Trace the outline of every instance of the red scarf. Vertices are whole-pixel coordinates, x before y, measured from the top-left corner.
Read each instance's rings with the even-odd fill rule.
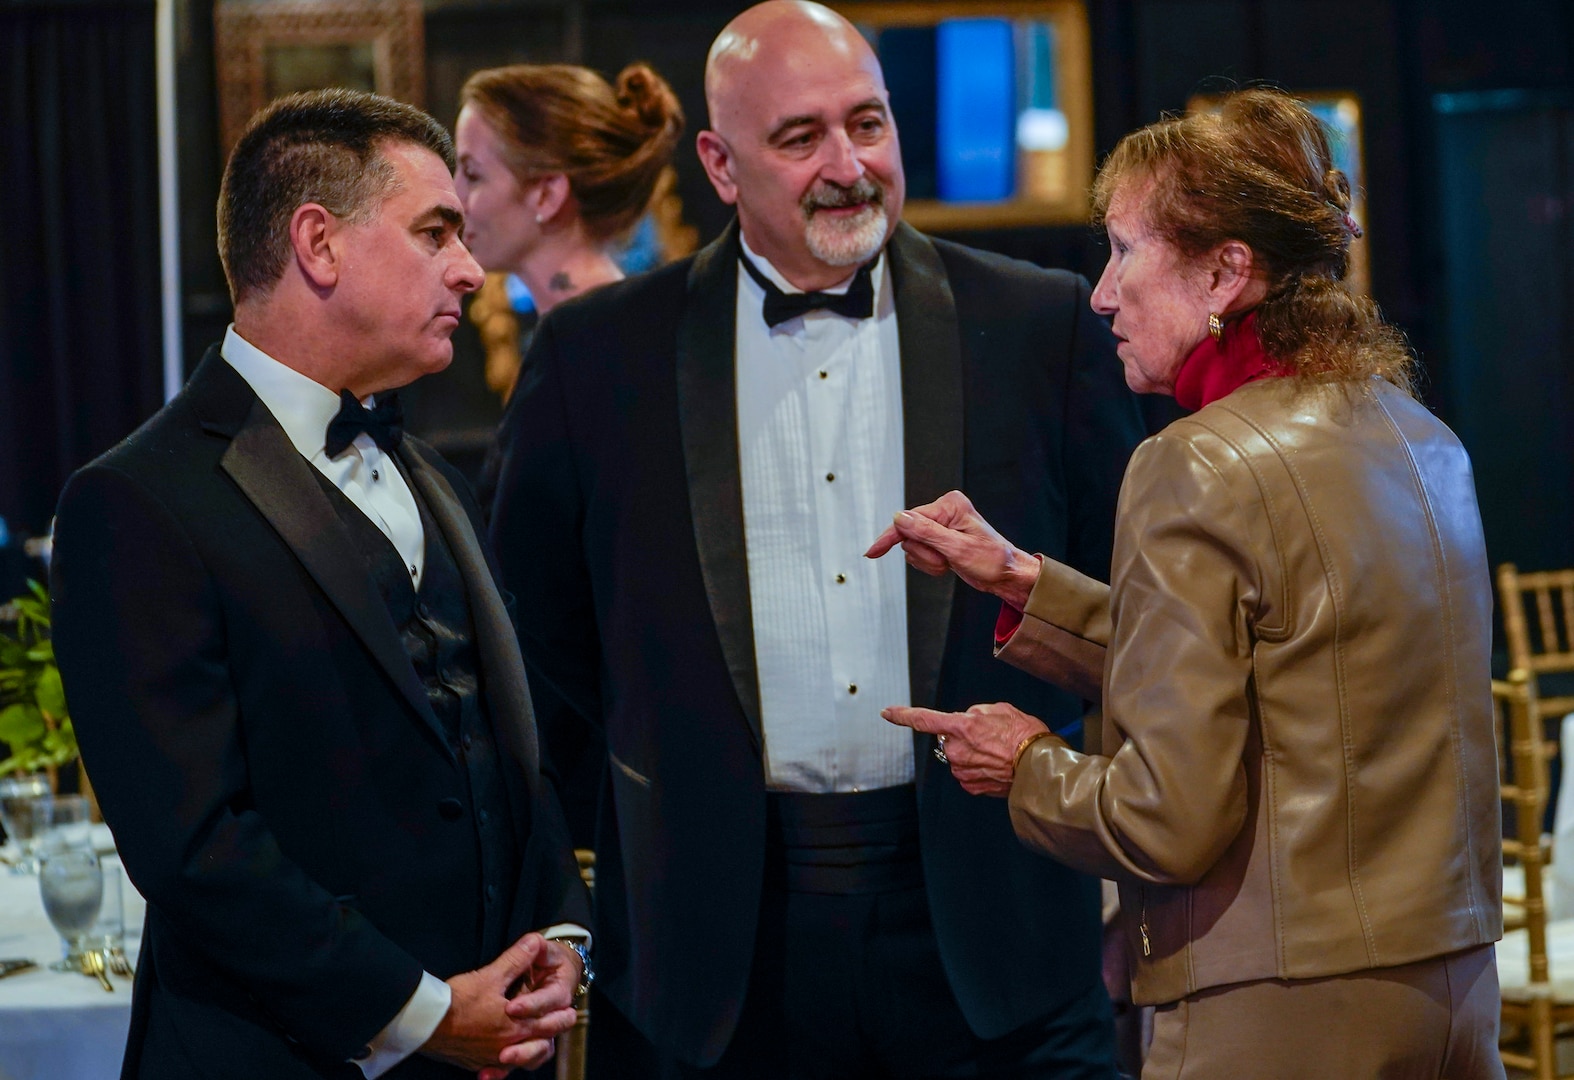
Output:
[[[1257,333],[1257,315],[1254,310],[1241,319],[1226,323],[1221,340],[1215,341],[1211,335],[1205,337],[1182,364],[1175,381],[1174,398],[1184,408],[1193,412],[1224,397],[1246,384],[1267,377],[1286,376],[1290,371],[1269,357],[1263,349]]]

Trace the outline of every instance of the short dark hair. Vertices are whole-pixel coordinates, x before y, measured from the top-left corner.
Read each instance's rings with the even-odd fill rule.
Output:
[[[337,218],[355,222],[367,220],[394,189],[395,175],[381,151],[385,142],[405,142],[430,150],[442,159],[451,172],[456,163],[452,140],[445,129],[424,111],[385,97],[359,91],[336,89],[293,94],[276,100],[254,115],[232,151],[224,172],[218,204],[218,248],[235,304],[254,292],[268,292],[284,273],[291,254],[289,223],[296,209],[306,203],[319,203]]]

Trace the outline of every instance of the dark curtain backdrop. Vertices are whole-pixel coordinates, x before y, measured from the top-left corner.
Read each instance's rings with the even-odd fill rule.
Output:
[[[60,489],[70,472],[118,441],[161,405],[161,345],[153,3],[149,0],[110,3],[61,0],[0,0],[0,202],[6,223],[0,231],[0,513],[15,534],[41,534],[47,527]]]

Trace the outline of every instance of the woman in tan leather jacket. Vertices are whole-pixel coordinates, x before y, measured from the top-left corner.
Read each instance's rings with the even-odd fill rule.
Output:
[[[1082,754],[1009,704],[982,704],[961,715],[892,707],[886,718],[930,733],[967,791],[1008,797],[1012,823],[1025,845],[1119,884],[1136,1003],[1158,1005],[1145,1077],[1501,1078],[1496,1048],[1498,989],[1491,943],[1501,935],[1499,808],[1489,678],[1490,584],[1469,462],[1456,437],[1409,393],[1410,353],[1369,301],[1342,288],[1350,240],[1349,189],[1317,120],[1286,94],[1256,89],[1232,95],[1218,114],[1166,120],[1126,137],[1102,169],[1094,192],[1112,254],[1091,302],[1112,323],[1129,386],[1173,395],[1193,413],[1138,447],[1122,485],[1110,587],[1010,545],[956,492],[900,515],[869,554],[902,544],[910,563],[931,574],[950,571],[1007,602],[996,647],[1002,659],[1103,702],[1103,754]]]

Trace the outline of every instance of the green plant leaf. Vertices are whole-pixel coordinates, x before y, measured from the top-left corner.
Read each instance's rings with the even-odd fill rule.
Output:
[[[35,704],[17,703],[0,710],[0,739],[11,745],[15,754],[19,748],[40,739],[47,731],[42,713]]]
[[[42,669],[34,688],[34,698],[39,709],[44,713],[56,718],[64,718],[67,714],[67,706],[61,677],[56,666],[49,664]]]
[[[11,757],[0,762],[0,777],[15,772],[25,773],[35,771],[47,763],[41,754],[30,748],[24,748]]]
[[[58,764],[70,760],[76,750],[75,739],[69,734],[57,729],[45,733],[41,743],[42,748]]]
[[[0,775],[64,764],[78,756],[75,732],[69,721],[64,692],[48,632],[51,613],[47,588],[40,581],[28,580],[28,593],[12,600],[16,620],[14,633],[0,632],[0,740],[9,745],[11,756],[0,761]],[[52,731],[45,715],[57,724]]]

